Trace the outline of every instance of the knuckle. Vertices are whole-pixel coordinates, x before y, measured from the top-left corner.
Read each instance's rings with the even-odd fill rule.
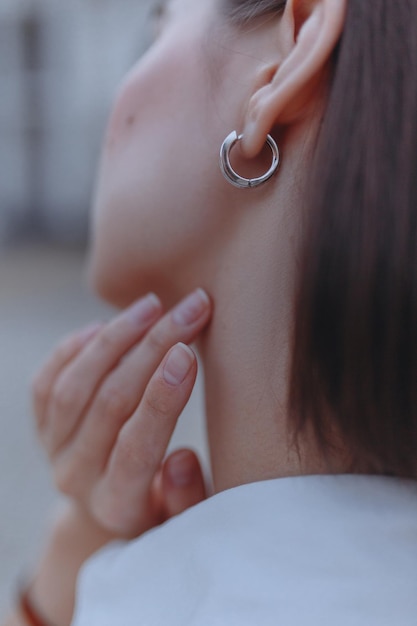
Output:
[[[70,447],[54,455],[52,459],[54,483],[58,490],[66,495],[80,499],[83,499],[88,491],[90,485],[97,473],[96,461],[92,452],[92,446],[87,444],[84,438],[81,438]]]
[[[167,349],[166,344],[166,339],[162,333],[160,327],[159,330],[157,325],[151,329],[146,338],[146,341],[150,350],[155,353],[160,354],[164,353]]]
[[[53,357],[55,361],[61,362],[66,360],[72,353],[75,348],[77,343],[76,338],[71,336],[72,337],[66,337],[57,347],[54,353]]]
[[[113,353],[118,346],[119,341],[117,335],[111,327],[107,327],[98,334],[96,340],[95,340],[98,351],[106,354]]]
[[[125,393],[123,393],[119,386],[110,383],[105,385],[104,385],[97,398],[98,410],[111,420],[116,420],[121,418],[125,418],[130,411],[130,403]]]
[[[85,477],[90,476],[98,462],[95,457],[96,451],[92,441],[85,437],[79,436],[77,440],[73,443],[71,451],[70,451],[72,463],[76,466],[77,470]]]
[[[56,463],[53,476],[55,485],[58,490],[65,495],[73,497],[77,496],[77,485],[79,481],[79,473],[77,464],[68,461]]]
[[[101,493],[94,497],[94,492],[91,502],[91,513],[93,517],[106,531],[116,535],[118,537],[122,537],[129,534],[130,526],[123,518],[121,511],[122,507],[111,497],[107,493],[104,497]]]
[[[55,411],[59,413],[67,413],[70,409],[76,396],[75,390],[71,388],[71,387],[66,378],[60,378],[57,382],[53,388],[52,393],[52,404]]]
[[[127,476],[129,476],[133,473],[140,473],[145,475],[154,473],[159,465],[159,461],[157,455],[151,446],[137,445],[134,439],[128,436],[126,432],[121,432],[119,436],[117,445],[118,449],[118,458],[121,465]]]
[[[65,363],[74,356],[81,346],[80,336],[78,332],[75,332],[66,336],[59,342],[54,351],[51,358],[52,362],[56,364],[61,364]]]
[[[145,413],[149,413],[156,418],[166,418],[170,416],[172,412],[172,400],[167,390],[162,388],[162,385],[157,385],[147,390],[143,400]]]

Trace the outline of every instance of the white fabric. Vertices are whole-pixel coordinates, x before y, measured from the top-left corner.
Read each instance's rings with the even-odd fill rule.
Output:
[[[417,626],[417,482],[386,478],[359,476],[314,476],[280,479],[247,485],[221,493],[132,542],[112,544],[87,563],[80,578],[78,606],[73,626],[389,626]]]

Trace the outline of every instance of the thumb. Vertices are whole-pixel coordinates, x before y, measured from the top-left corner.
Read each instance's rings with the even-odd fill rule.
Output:
[[[165,460],[162,470],[162,494],[166,518],[172,517],[180,513],[202,501],[207,497],[205,484],[203,474],[200,463],[196,454],[192,450],[183,449],[174,452]]]

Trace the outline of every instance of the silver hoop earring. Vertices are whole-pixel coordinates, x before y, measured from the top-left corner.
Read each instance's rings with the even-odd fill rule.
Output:
[[[271,135],[267,135],[266,143],[272,151],[273,159],[270,169],[262,176],[251,179],[245,178],[239,175],[233,168],[230,161],[230,153],[235,144],[243,138],[243,135],[239,135],[234,130],[225,140],[222,145],[220,152],[220,167],[223,174],[227,181],[236,187],[245,189],[260,186],[271,178],[277,171],[280,161],[280,156],[277,144]]]

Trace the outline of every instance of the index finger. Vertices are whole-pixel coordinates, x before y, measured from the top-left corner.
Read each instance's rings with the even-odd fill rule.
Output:
[[[98,518],[104,520],[109,529],[125,535],[137,535],[147,530],[153,515],[149,498],[151,484],[165,456],[167,448],[178,419],[189,398],[197,376],[197,360],[192,350],[180,342],[169,351],[149,383],[138,408],[120,432],[103,477],[93,498],[93,507]]]

